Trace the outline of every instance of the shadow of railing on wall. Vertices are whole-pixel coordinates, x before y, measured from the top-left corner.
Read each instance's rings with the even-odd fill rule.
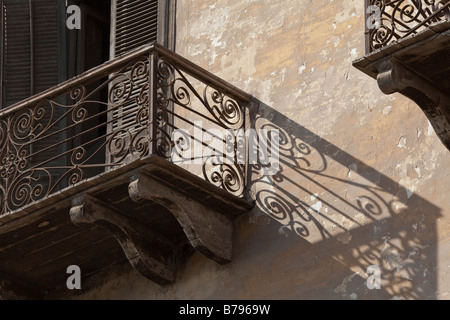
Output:
[[[252,125],[257,131],[268,128],[280,131],[279,156],[279,171],[264,175],[264,165],[250,165],[250,193],[257,204],[251,216],[258,217],[268,216],[279,223],[279,233],[287,235],[295,234],[310,245],[301,245],[305,260],[322,255],[322,259],[336,262],[350,272],[349,279],[353,284],[353,295],[360,298],[391,299],[400,297],[406,299],[434,299],[437,291],[437,238],[436,221],[441,215],[440,208],[406,189],[384,174],[367,165],[350,154],[261,102],[257,101],[255,105]],[[373,266],[380,268],[382,290],[369,290],[366,285],[368,269]],[[338,288],[329,294],[329,298],[353,298]],[[336,274],[319,274],[316,281],[336,281]],[[320,271],[319,261],[310,261]],[[297,270],[310,274],[311,270]],[[322,294],[316,298],[327,298]],[[260,144],[260,148],[268,147]]]

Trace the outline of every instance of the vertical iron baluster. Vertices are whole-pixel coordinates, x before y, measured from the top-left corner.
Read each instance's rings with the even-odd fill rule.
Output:
[[[372,50],[371,51],[370,34],[370,30],[368,27],[367,22],[369,18],[368,10],[367,10],[370,5],[371,0],[365,0],[365,4],[364,8],[365,12],[364,14],[365,18],[364,22],[365,28],[365,50],[366,54],[369,54]]]
[[[153,49],[150,53],[149,58],[150,69],[149,74],[149,122],[149,130],[150,138],[149,155],[157,155],[157,93],[158,73],[157,66],[158,60],[158,56],[157,52]]]

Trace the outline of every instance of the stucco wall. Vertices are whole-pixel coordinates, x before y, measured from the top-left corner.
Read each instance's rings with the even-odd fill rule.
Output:
[[[128,267],[115,271],[94,290],[82,293],[81,298],[96,299],[112,298],[129,299],[448,299],[450,287],[450,200],[446,193],[449,182],[450,152],[443,147],[420,109],[411,101],[397,94],[389,96],[382,94],[375,81],[352,67],[351,61],[364,55],[364,9],[362,0],[219,0],[178,0],[177,17],[177,52],[254,96],[256,100],[253,106],[255,128],[278,128],[282,134],[280,172],[272,176],[261,176],[256,167],[252,167],[251,194],[257,204],[254,210],[236,221],[233,262],[221,266],[197,254],[191,257],[172,286],[160,287],[151,283]],[[366,285],[368,266],[377,265],[381,270],[381,290],[369,290]]]

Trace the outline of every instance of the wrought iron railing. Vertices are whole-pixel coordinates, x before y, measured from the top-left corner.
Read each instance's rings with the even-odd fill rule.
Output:
[[[40,94],[0,111],[0,215],[16,210],[50,196],[58,191],[70,188],[102,173],[115,170],[136,160],[156,156],[161,157],[178,165],[237,196],[242,196],[245,182],[245,141],[243,133],[246,123],[246,110],[250,96],[181,57],[156,44],[152,44],[97,67]]]
[[[450,0],[365,0],[366,15],[366,52],[368,53],[386,46],[399,40],[420,32],[424,30],[434,23],[446,20],[450,21]]]

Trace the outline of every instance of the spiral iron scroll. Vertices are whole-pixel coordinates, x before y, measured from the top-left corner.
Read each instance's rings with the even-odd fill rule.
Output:
[[[370,6],[378,6],[380,14],[378,24],[375,28],[370,31],[369,36],[370,51],[382,48],[400,39],[416,33],[436,22],[450,19],[450,1],[446,0],[396,0],[392,1],[386,0],[370,0]],[[376,13],[368,19],[377,17]]]
[[[167,159],[184,148],[187,140],[195,139],[191,136],[172,142],[172,130],[187,128],[176,128],[170,123],[172,108],[172,104],[182,109],[188,114],[199,116],[202,120],[220,129],[235,131],[244,129],[244,104],[237,99],[189,75],[168,60],[160,56],[157,63],[156,134],[156,147],[158,155]],[[245,167],[236,157],[230,164],[230,159],[219,160],[220,156],[213,156],[203,158],[203,179],[237,196],[243,196]],[[231,147],[235,151],[242,147],[238,138],[231,143]],[[226,150],[231,148],[228,140],[224,145]],[[240,153],[234,152],[237,158]],[[186,124],[193,120],[187,119]]]
[[[88,92],[87,85],[78,85],[71,88],[70,92],[41,101],[0,119],[0,215],[13,211],[45,198],[59,190],[75,185],[92,176],[92,172],[122,165],[127,157],[141,158],[148,154],[150,141],[149,132],[149,58],[146,56],[131,62],[95,88]],[[111,126],[107,131],[106,127],[126,116],[132,119],[132,131],[129,127]],[[94,93],[109,87],[108,102],[96,100]],[[102,127],[106,133],[102,135],[93,134],[95,126]],[[125,106],[134,105],[133,114],[126,114]],[[65,104],[60,101],[71,102]],[[95,125],[90,126],[93,120]]]

